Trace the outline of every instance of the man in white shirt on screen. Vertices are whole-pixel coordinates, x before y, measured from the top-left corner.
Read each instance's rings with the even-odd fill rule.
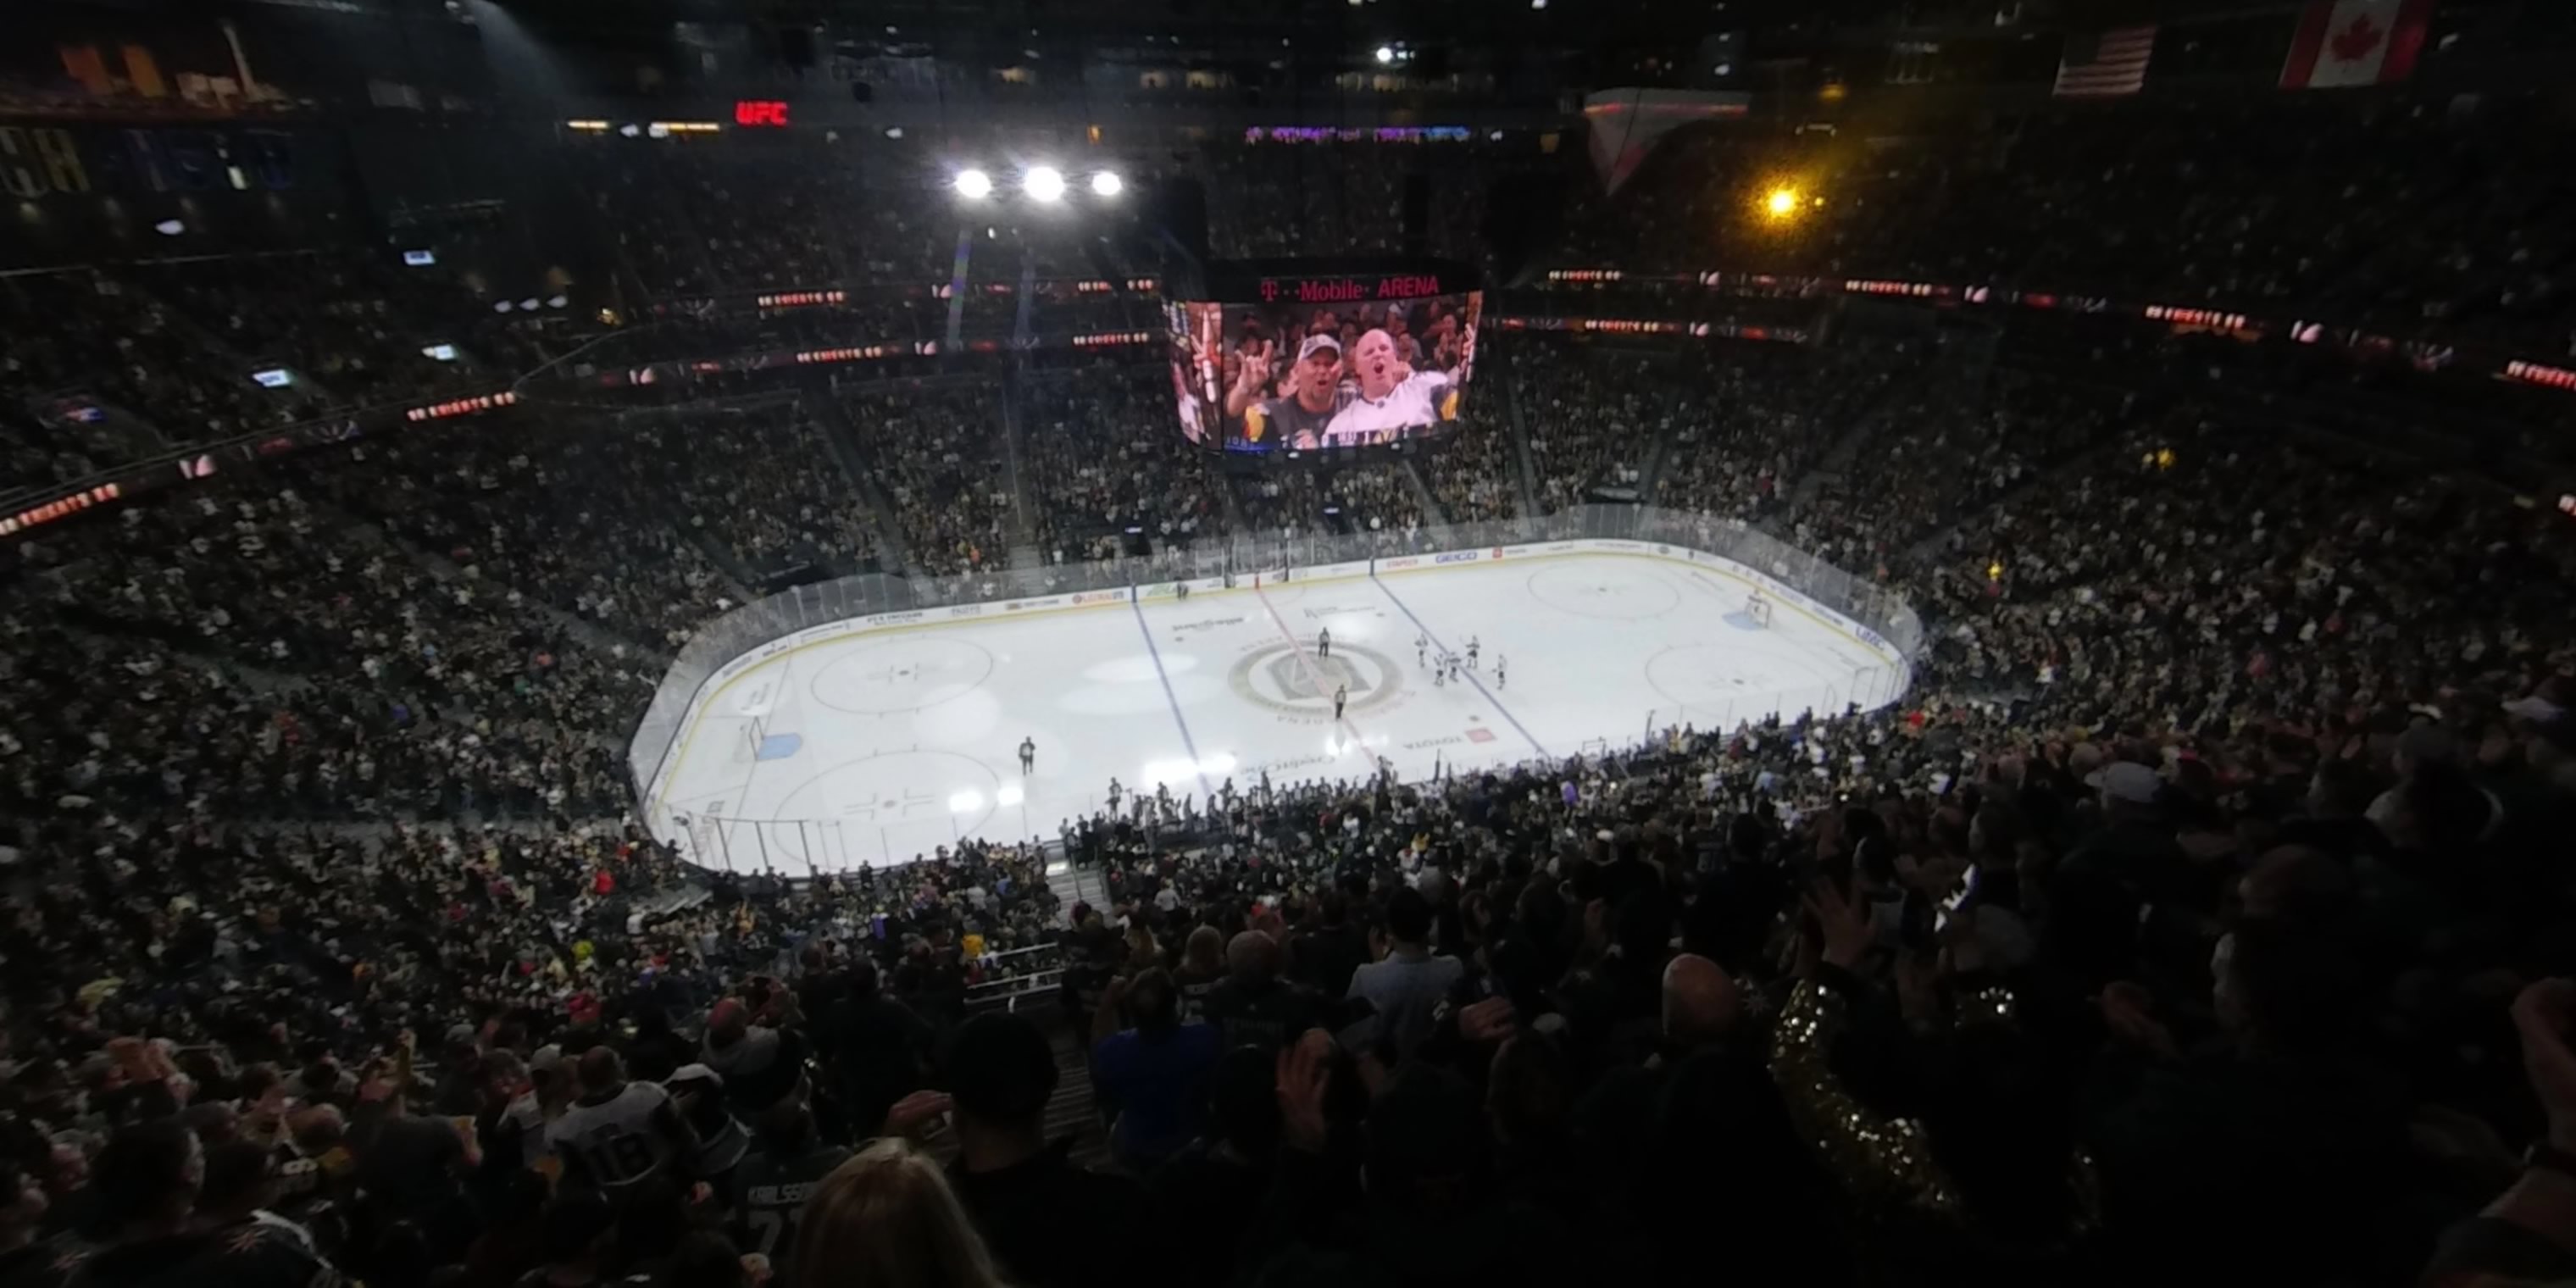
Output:
[[[1355,345],[1351,368],[1359,383],[1356,393],[1325,427],[1324,442],[1329,445],[1389,442],[1405,432],[1456,418],[1459,388],[1448,373],[1436,370],[1417,371],[1404,362],[1391,336],[1385,330],[1370,330]]]

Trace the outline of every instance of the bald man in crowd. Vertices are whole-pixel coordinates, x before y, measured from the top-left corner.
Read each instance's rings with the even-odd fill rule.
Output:
[[[1390,442],[1405,432],[1456,419],[1460,388],[1447,371],[1413,369],[1389,332],[1380,329],[1364,332],[1349,359],[1348,368],[1357,381],[1356,393],[1338,410],[1324,431],[1326,445]]]

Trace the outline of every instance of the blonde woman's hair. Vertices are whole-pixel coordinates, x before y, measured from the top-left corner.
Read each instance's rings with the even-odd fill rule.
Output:
[[[899,1138],[876,1141],[841,1165],[820,1183],[801,1216],[794,1251],[794,1288],[1003,1288],[988,1252],[936,1164]]]

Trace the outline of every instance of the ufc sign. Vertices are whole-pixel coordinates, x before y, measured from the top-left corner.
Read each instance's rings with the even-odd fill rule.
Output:
[[[785,127],[789,125],[789,105],[783,100],[741,100],[736,103],[734,118],[737,125],[743,127]]]

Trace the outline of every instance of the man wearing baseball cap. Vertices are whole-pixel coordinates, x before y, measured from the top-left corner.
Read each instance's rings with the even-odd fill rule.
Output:
[[[1321,444],[1324,428],[1355,394],[1341,387],[1342,350],[1337,336],[1319,333],[1303,338],[1275,399],[1262,400],[1262,393],[1269,387],[1276,342],[1248,343],[1240,350],[1241,370],[1227,397],[1227,413],[1243,418],[1242,444],[1267,450],[1280,446],[1306,451]]]

